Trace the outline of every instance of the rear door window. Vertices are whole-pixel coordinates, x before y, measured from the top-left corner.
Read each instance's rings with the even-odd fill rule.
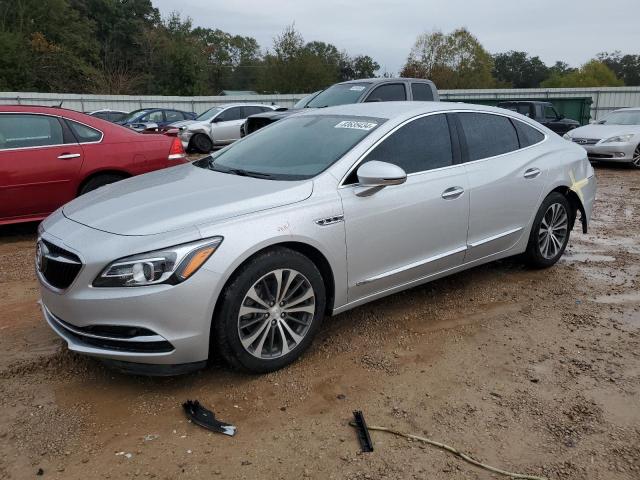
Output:
[[[540,143],[545,137],[543,133],[536,129],[528,125],[523,122],[513,119],[513,123],[515,126],[519,140],[520,147],[523,148]]]
[[[468,160],[472,161],[495,156],[511,152],[519,149],[518,137],[515,128],[508,117],[493,114],[464,112],[466,113],[457,113],[466,141],[468,153]]]
[[[244,113],[243,117],[245,117],[256,114],[265,112],[266,111],[265,107],[253,106],[245,106],[244,109]]]
[[[184,116],[181,112],[177,111],[169,110],[165,112],[166,116],[166,121],[169,122],[174,122],[184,120]]]
[[[233,107],[228,109],[221,113],[218,117],[221,121],[229,121],[238,120],[244,118],[242,115],[242,107]]]
[[[407,99],[405,85],[402,83],[397,83],[393,84],[388,84],[382,85],[374,89],[368,96],[365,102],[403,101]]]
[[[143,116],[140,120],[142,122],[163,122],[164,120],[164,115],[162,111],[153,111]]]
[[[433,93],[431,88],[429,84],[423,83],[412,83],[411,86],[412,92],[412,96],[414,101],[433,101]]]
[[[74,135],[79,143],[84,143],[99,142],[102,138],[102,132],[83,124],[67,119],[67,122]]]
[[[62,126],[59,120],[55,117],[43,115],[19,114],[0,114],[0,150],[17,148],[36,147],[43,147],[65,144]]]

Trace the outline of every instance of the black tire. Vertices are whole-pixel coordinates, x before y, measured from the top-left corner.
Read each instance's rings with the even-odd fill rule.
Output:
[[[210,153],[213,149],[213,143],[207,135],[200,133],[195,134],[191,140],[191,145],[193,150],[200,153]]]
[[[633,154],[633,156],[631,164],[633,168],[640,169],[640,143],[636,148]]]
[[[83,195],[102,186],[110,184],[121,180],[127,177],[116,174],[102,174],[94,177],[90,179],[84,184],[80,190],[79,195]]]
[[[548,268],[555,264],[563,254],[569,241],[570,233],[574,225],[576,213],[567,198],[559,192],[552,192],[543,201],[538,211],[534,220],[524,258],[527,264],[534,268]],[[563,210],[566,217],[566,233],[560,242],[559,248],[550,238],[549,240],[557,250],[554,252],[543,252],[544,243],[541,245],[542,238],[547,230],[543,224],[543,219],[546,224],[553,213],[550,209],[555,206]],[[556,233],[560,233],[559,229]]]
[[[322,276],[315,264],[305,256],[298,252],[287,248],[277,247],[259,254],[249,260],[236,272],[223,292],[213,322],[211,333],[211,344],[228,364],[234,368],[254,373],[264,373],[277,370],[293,362],[308,348],[319,328],[325,313],[326,292]],[[295,271],[303,276],[297,277],[308,281],[304,286],[310,286],[313,290],[315,310],[308,321],[305,332],[301,340],[284,355],[280,349],[281,355],[273,358],[259,358],[247,350],[241,342],[240,311],[243,302],[247,302],[246,296],[258,281],[280,269]],[[273,329],[278,337],[276,321],[265,319],[256,322],[267,326],[263,332]],[[257,327],[255,332],[263,327]],[[260,354],[264,351],[261,346]],[[291,288],[295,286],[293,281]],[[251,315],[260,316],[256,313]]]

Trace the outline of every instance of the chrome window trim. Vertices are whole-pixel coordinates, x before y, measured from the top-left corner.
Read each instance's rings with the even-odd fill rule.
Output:
[[[97,128],[83,122],[52,113],[31,112],[9,111],[0,111],[0,116],[6,114],[33,115],[50,117],[67,120],[78,123],[94,130],[98,131],[101,135],[100,140],[89,142],[83,142],[67,143],[51,145],[12,148],[0,149],[0,153],[8,151],[17,151],[33,149],[54,148],[64,146],[75,145],[75,146],[101,143],[104,138],[104,132]]]
[[[452,165],[410,173],[407,177],[426,173],[439,171],[485,161],[509,155],[515,152],[521,152],[540,145],[548,140],[548,135],[537,127],[512,116],[498,112],[489,112],[466,109],[458,110],[444,110],[425,113],[414,116],[404,121],[385,134],[363,153],[359,157],[343,176],[338,185],[338,189],[358,186],[358,183],[350,184],[344,183],[351,173],[359,166],[369,153],[390,136],[405,125],[413,121],[424,117],[438,114],[457,113],[480,113],[501,116],[508,118],[514,121],[518,121],[536,130],[544,136],[542,140],[532,145],[509,152],[498,155]]]

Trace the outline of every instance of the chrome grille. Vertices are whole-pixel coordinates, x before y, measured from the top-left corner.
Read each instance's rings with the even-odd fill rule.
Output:
[[[593,145],[597,144],[600,140],[600,139],[580,138],[572,138],[572,141],[580,145]]]
[[[46,240],[42,239],[38,241],[36,249],[36,267],[46,282],[53,287],[60,289],[66,289],[72,284],[82,267],[82,262],[78,256]]]

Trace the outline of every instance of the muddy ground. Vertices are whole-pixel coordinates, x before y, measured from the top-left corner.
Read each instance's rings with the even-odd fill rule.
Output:
[[[427,436],[454,445],[485,462],[513,471],[546,476],[551,479],[640,479],[640,240],[640,171],[605,166],[596,168],[600,188],[589,235],[574,230],[568,252],[558,265],[546,271],[530,271],[512,259],[487,265],[391,297],[326,320],[318,339],[301,360],[280,372],[262,376],[239,375],[218,364],[196,374],[170,379],[137,378],[114,373],[95,361],[70,354],[41,318],[33,266],[35,225],[0,229],[0,478],[141,478],[318,479],[479,479],[498,478],[444,452],[383,433],[372,432],[375,452],[361,455],[354,431],[347,425],[353,409],[363,409],[368,422]],[[187,399],[196,399],[213,408],[220,418],[239,427],[234,438],[210,433],[185,421],[180,404]]]

